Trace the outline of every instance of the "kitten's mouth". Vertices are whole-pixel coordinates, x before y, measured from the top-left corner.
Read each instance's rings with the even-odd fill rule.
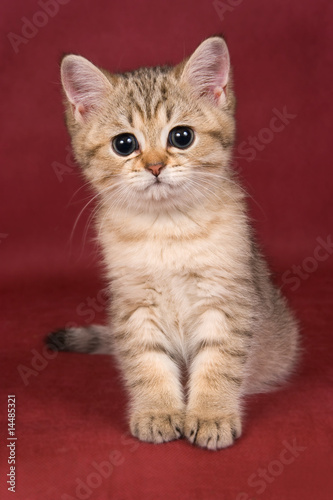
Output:
[[[150,184],[143,189],[143,190],[148,198],[149,199],[159,201],[170,197],[172,193],[172,187],[169,183],[164,180],[157,178],[153,180],[152,180]]]
[[[154,178],[146,179],[147,184],[142,186],[138,186],[138,191],[141,192],[145,199],[150,200],[160,201],[164,199],[170,199],[178,196],[181,192],[183,186],[181,182],[176,183],[174,182],[166,176],[161,178],[159,176]]]
[[[159,185],[160,186],[165,185],[163,186],[169,185],[164,181],[163,181],[160,179],[156,177],[156,178],[152,183],[147,186],[146,190],[151,189],[149,188],[155,187]]]

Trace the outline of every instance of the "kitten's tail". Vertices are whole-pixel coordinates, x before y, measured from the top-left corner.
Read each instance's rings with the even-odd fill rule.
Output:
[[[51,333],[46,337],[45,342],[49,348],[55,351],[67,351],[94,354],[111,354],[112,350],[111,345],[111,337],[109,329],[107,327],[100,325],[90,325],[85,327],[75,327],[59,329]]]

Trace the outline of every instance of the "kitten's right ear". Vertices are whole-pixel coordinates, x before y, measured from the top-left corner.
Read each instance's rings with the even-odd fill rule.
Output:
[[[111,84],[104,74],[95,66],[83,57],[75,55],[68,55],[63,58],[61,65],[61,77],[63,88],[69,102],[72,106],[72,109],[75,120],[79,123],[83,123],[90,115],[96,113],[102,107],[104,100],[111,91]]]

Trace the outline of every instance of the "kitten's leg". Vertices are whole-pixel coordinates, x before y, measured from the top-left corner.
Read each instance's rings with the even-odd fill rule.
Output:
[[[159,443],[179,438],[183,434],[184,418],[184,412],[183,393],[179,367],[173,357],[172,346],[164,333],[158,319],[154,313],[153,307],[138,307],[122,324],[118,322],[114,336],[116,353],[130,396],[130,428],[133,435],[144,441]]]
[[[194,444],[214,450],[231,445],[241,434],[241,413],[240,402],[245,371],[245,365],[247,353],[246,344],[249,339],[249,334],[243,330],[232,330],[224,313],[215,309],[208,309],[198,319],[197,328],[192,337],[192,359],[190,367],[189,388],[189,395],[186,413],[185,432],[186,437]]]
[[[63,328],[50,333],[45,340],[46,343],[49,348],[56,351],[67,351],[94,354],[111,354],[112,350],[111,341],[111,332],[108,326],[96,325],[90,325],[88,326]]]

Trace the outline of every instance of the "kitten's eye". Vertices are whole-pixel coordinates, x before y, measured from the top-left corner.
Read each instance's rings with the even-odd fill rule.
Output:
[[[134,151],[138,149],[138,142],[136,138],[133,134],[127,133],[123,133],[115,137],[112,141],[112,145],[115,152],[119,155],[123,156],[127,156],[134,152]]]
[[[189,147],[192,143],[194,139],[194,132],[191,128],[183,126],[179,126],[172,129],[169,134],[168,139],[169,144],[177,148],[181,149],[185,149]]]

